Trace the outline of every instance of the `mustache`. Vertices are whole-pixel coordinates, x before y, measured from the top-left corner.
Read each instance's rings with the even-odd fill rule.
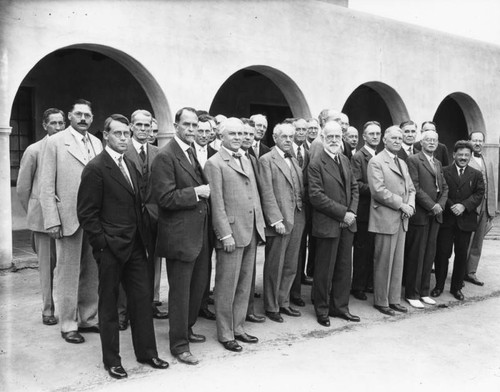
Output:
[[[83,120],[78,123],[80,125],[87,125],[87,122]]]

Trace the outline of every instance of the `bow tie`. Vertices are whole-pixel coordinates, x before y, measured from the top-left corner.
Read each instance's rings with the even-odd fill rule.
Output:
[[[241,158],[242,155],[238,152],[236,152],[231,155],[235,158],[239,158],[237,159]]]
[[[284,158],[290,158],[291,160],[292,156],[290,153],[286,152],[284,154]]]
[[[477,152],[475,152],[473,153],[474,157],[481,157],[481,153]]]

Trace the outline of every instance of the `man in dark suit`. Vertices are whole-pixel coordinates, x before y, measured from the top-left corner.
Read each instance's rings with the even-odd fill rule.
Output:
[[[448,149],[445,144],[439,143],[434,153],[434,157],[441,162],[443,168],[449,165],[449,154]],[[437,132],[436,125],[433,121],[426,121],[422,123],[421,130],[421,134],[429,130]],[[414,144],[414,148],[421,151],[421,145],[420,140]]]
[[[267,225],[266,230],[266,258],[264,268],[264,307],[267,315],[272,321],[283,322],[282,314],[294,317],[301,316],[300,312],[290,306],[290,291],[296,275],[302,236],[305,222],[304,195],[304,186],[302,170],[298,162],[291,153],[293,141],[297,131],[291,124],[278,124],[273,131],[273,136],[276,146],[267,154],[259,159],[260,175],[260,183],[262,206]],[[302,120],[304,125],[303,134],[305,140],[306,122]]]
[[[140,175],[139,180],[139,188],[143,202],[143,216],[147,233],[147,245],[148,273],[150,278],[151,294],[151,299],[153,310],[153,317],[159,319],[164,319],[168,318],[168,313],[160,311],[153,303],[154,297],[155,266],[156,260],[156,245],[158,213],[158,208],[152,197],[151,170],[152,163],[158,152],[158,148],[148,142],[148,138],[151,133],[153,117],[149,111],[139,109],[133,112],[131,116],[131,124],[132,138],[130,138],[125,155],[133,164]]]
[[[255,135],[254,137],[255,141],[252,147],[249,151],[250,154],[254,156],[258,159],[263,155],[269,152],[270,148],[262,142],[267,130],[268,124],[266,116],[259,114],[255,114],[250,117],[250,120],[253,121],[255,130]]]
[[[350,125],[348,116],[344,113],[340,113],[339,116],[339,122],[342,128],[342,137],[341,152],[350,160],[352,157],[352,148],[348,142],[346,140],[346,135]]]
[[[403,141],[402,146],[397,155],[400,158],[406,162],[408,157],[416,153],[421,150],[421,145],[418,149],[415,145],[417,133],[417,127],[416,123],[410,120],[406,120],[400,124],[400,128],[403,134]]]
[[[477,270],[482,251],[482,247],[484,238],[492,226],[491,220],[495,217],[497,204],[494,170],[493,163],[485,159],[483,155],[483,145],[485,141],[485,135],[479,131],[473,131],[470,135],[470,140],[473,146],[474,152],[469,164],[473,168],[479,170],[482,174],[485,187],[485,196],[478,209],[478,227],[473,234],[468,252],[466,273],[464,281],[480,286],[484,286],[484,282],[480,281],[476,275]]]
[[[371,195],[367,175],[367,168],[369,160],[376,155],[376,149],[380,142],[381,134],[381,128],[379,123],[375,121],[369,121],[363,125],[363,138],[365,142],[364,146],[354,154],[351,160],[351,165],[353,174],[358,184],[359,190],[359,200],[356,219],[357,226],[357,230],[354,235],[353,248],[353,272],[351,288],[351,293],[357,300],[367,300],[366,292],[373,292],[373,267],[374,245],[374,235],[368,231],[369,214]]]
[[[196,157],[202,169],[204,169],[205,163],[209,158],[217,153],[217,151],[209,145],[209,134],[213,131],[211,121],[213,118],[207,114],[199,116],[199,122],[198,129],[195,135],[193,146]],[[209,320],[215,320],[215,314],[208,308],[210,297],[210,287],[212,268],[213,236],[211,232],[209,234],[209,263],[206,287],[204,292],[200,310],[199,311],[199,316]]]
[[[342,318],[349,321],[360,322],[360,317],[350,314],[349,307],[349,297],[351,282],[352,259],[351,252],[354,232],[356,231],[356,214],[359,196],[358,185],[352,173],[349,161],[340,151],[340,146],[342,142],[342,128],[336,121],[330,121],[325,124],[321,137],[323,141],[324,150],[316,155],[308,165],[309,197],[312,208],[312,218],[313,234],[316,238],[316,256],[313,282],[313,293],[314,305],[318,323],[324,326],[330,326],[329,316]]]
[[[205,166],[205,171],[210,183],[212,193],[211,200],[213,229],[217,239],[216,243],[217,261],[214,293],[218,339],[225,349],[239,353],[242,349],[236,340],[246,343],[257,343],[259,338],[246,334],[244,327],[254,268],[256,247],[259,240],[264,240],[264,221],[256,177],[251,163],[240,148],[243,136],[244,125],[242,121],[236,118],[229,118],[221,124],[222,145],[218,153],[209,159]]]
[[[175,136],[167,145],[161,148],[152,165],[152,173],[153,195],[158,205],[159,214],[158,229],[157,254],[161,257],[166,257],[167,271],[169,286],[169,301],[170,327],[169,336],[171,353],[182,362],[189,364],[198,364],[198,359],[190,353],[189,343],[205,342],[205,337],[194,333],[192,329],[196,321],[207,281],[209,258],[209,203],[210,189],[207,180],[191,146],[198,128],[198,118],[193,108],[182,108],[175,115]]]
[[[121,281],[129,299],[128,306],[130,316],[134,351],[138,362],[150,364],[153,368],[167,369],[168,363],[158,358],[152,315],[150,290],[145,250],[147,242],[142,217],[142,202],[139,189],[140,185],[134,167],[124,156],[130,136],[129,122],[124,116],[115,114],[107,118],[104,124],[103,136],[106,141],[105,151],[100,154],[84,168],[78,193],[77,208],[78,218],[82,227],[88,235],[99,270],[99,297],[98,314],[104,366],[113,378],[124,378],[128,376],[122,366],[119,351],[119,331],[117,305],[119,285]]]
[[[438,246],[436,253],[435,266],[436,286],[431,293],[431,297],[437,297],[443,292],[448,270],[448,263],[453,249],[455,256],[450,289],[451,294],[458,300],[465,299],[461,290],[463,284],[467,261],[467,253],[472,232],[476,230],[478,225],[478,218],[477,209],[484,197],[485,188],[481,172],[469,166],[469,162],[473,152],[473,148],[470,142],[461,140],[455,143],[453,155],[454,163],[444,168],[444,177],[449,189],[446,205],[443,216],[443,223],[440,228],[437,240]]]
[[[433,153],[436,149],[438,144],[438,134],[433,131],[427,131],[422,134],[421,143],[423,151],[409,156],[406,162],[416,191],[416,210],[414,215],[410,218],[405,247],[405,297],[409,304],[416,308],[424,308],[423,303],[434,306],[435,302],[430,296],[430,283],[432,266],[436,251],[436,243],[439,227],[443,220],[442,216],[448,195],[448,187],[442,173],[441,163],[433,157]]]

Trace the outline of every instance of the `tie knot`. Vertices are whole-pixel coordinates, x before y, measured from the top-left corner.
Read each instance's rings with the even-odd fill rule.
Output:
[[[285,152],[284,154],[284,158],[290,158],[291,160],[292,156],[289,152]]]
[[[144,149],[144,147],[142,144],[140,148],[141,152],[142,152],[146,151]]]
[[[238,152],[235,152],[231,155],[235,158],[239,158],[237,159],[241,158],[242,155]]]
[[[481,153],[479,152],[475,152],[473,153],[474,157],[481,157]]]

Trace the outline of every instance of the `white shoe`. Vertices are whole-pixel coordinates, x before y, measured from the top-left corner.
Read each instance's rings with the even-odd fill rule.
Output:
[[[431,305],[435,305],[436,303],[436,301],[431,298],[427,296],[426,297],[422,297],[421,300],[423,302],[426,304]]]
[[[424,308],[424,305],[419,301],[421,300],[410,299],[406,299],[406,300],[411,306],[415,308],[422,309]]]

